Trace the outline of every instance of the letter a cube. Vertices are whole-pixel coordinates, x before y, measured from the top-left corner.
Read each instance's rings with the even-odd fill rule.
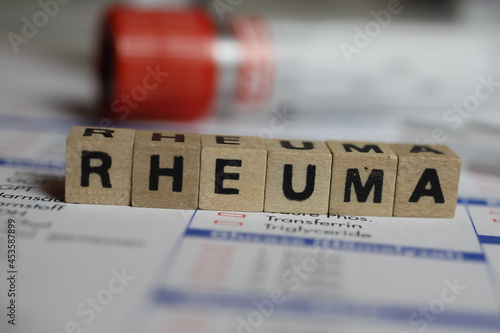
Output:
[[[457,196],[461,165],[461,159],[445,145],[436,145],[390,144],[391,148],[398,154],[399,162],[396,187],[393,216],[404,217],[425,217],[448,218],[454,217],[457,200]]]

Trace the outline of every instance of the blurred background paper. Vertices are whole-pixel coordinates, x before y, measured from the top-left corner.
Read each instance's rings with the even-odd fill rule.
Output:
[[[143,126],[187,129],[204,132],[241,133],[252,135],[310,138],[316,139],[331,138],[421,142],[449,144],[461,154],[468,153],[463,141],[482,144],[477,134],[484,128],[498,128],[500,99],[498,91],[500,54],[500,46],[496,34],[499,27],[500,4],[495,1],[339,1],[180,1],[126,1],[117,4],[146,9],[184,8],[192,5],[203,6],[211,13],[214,25],[226,25],[232,18],[251,13],[263,19],[271,30],[275,51],[275,70],[268,101],[249,110],[235,102],[234,88],[236,69],[232,69],[229,80],[222,69],[224,61],[235,62],[231,50],[218,64],[216,81],[219,86],[208,116],[188,123],[168,122],[153,122]],[[138,126],[139,122],[106,114],[99,103],[102,93],[97,69],[102,49],[100,43],[105,10],[116,3],[109,1],[72,1],[54,6],[51,1],[5,1],[1,13],[3,38],[0,45],[2,76],[0,87],[2,114],[28,114],[37,117],[56,117],[60,119],[77,119],[99,125]],[[488,147],[489,152],[496,163],[500,158],[495,147]],[[490,81],[489,87],[479,88],[481,96],[477,97],[477,86]],[[383,16],[390,8],[394,13],[388,18]],[[45,2],[47,14],[39,15],[43,8]]]

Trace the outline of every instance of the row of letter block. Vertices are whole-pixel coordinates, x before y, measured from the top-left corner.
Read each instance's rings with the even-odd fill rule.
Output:
[[[455,212],[461,164],[460,158],[444,145],[435,146],[360,142],[283,140],[241,136],[205,135],[157,130],[140,130],[101,128],[73,127],[67,141],[65,200],[72,203],[122,205],[159,208],[298,213],[380,216],[452,218]]]

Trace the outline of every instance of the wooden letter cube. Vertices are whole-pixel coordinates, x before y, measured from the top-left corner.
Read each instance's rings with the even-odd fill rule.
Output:
[[[397,155],[387,144],[379,143],[334,141],[326,141],[333,155],[332,178],[331,184],[330,205],[329,211],[331,214],[348,215],[391,216],[393,211],[393,205],[395,189],[397,166]]]
[[[78,126],[72,128],[67,140],[65,198],[66,202],[90,204],[130,205],[131,181],[133,149],[135,130],[125,129],[82,127]]]
[[[198,195],[201,147],[200,134],[153,130],[138,130],[135,137],[132,185],[132,206],[179,209],[198,209]]]
[[[269,139],[265,141],[268,149],[268,166],[266,182],[265,206],[264,210],[270,212],[326,214],[328,212],[332,156],[325,143],[320,141],[309,141],[289,140]]]
[[[199,209],[243,211],[263,211],[265,181],[267,162],[267,150],[260,138],[254,137],[232,136],[201,135],[202,145],[199,202]]]
[[[461,164],[461,159],[445,145],[438,145],[390,144],[391,148],[397,153],[399,160],[393,216],[404,217],[429,217],[450,218],[454,217],[456,204]]]

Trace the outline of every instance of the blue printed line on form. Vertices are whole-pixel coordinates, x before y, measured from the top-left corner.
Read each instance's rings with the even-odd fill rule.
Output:
[[[186,231],[185,236],[200,237],[223,241],[231,241],[251,243],[256,243],[272,245],[299,246],[326,248],[342,251],[367,253],[398,256],[421,258],[437,260],[458,261],[468,261],[485,262],[485,257],[483,253],[463,252],[438,249],[403,246],[349,241],[334,239],[321,239],[275,235],[247,233],[243,232],[221,231],[216,231],[200,229],[190,229]]]
[[[495,244],[500,245],[500,236],[491,236],[483,235],[479,235],[477,236],[480,242],[484,244]]]
[[[285,303],[276,308],[281,312],[324,315],[324,314],[348,317],[375,318],[396,321],[406,321],[418,307],[403,305],[362,304],[339,299],[320,299],[314,300],[299,298],[288,298]],[[157,305],[177,306],[182,305],[190,305],[216,307],[234,310],[251,309],[255,308],[255,303],[262,303],[266,298],[253,297],[240,294],[231,294],[197,293],[160,287],[153,291],[153,302]],[[496,315],[470,312],[448,311],[440,315],[436,323],[458,326],[463,326],[487,328],[497,328],[500,324],[500,317]]]
[[[463,197],[457,199],[457,204],[467,205],[474,206],[479,206],[496,207],[500,207],[500,201],[499,199],[491,198],[463,198]]]
[[[0,158],[0,166],[13,167],[20,167],[37,168],[42,169],[59,170],[65,170],[65,162],[44,162],[36,161],[28,159],[16,158]]]

